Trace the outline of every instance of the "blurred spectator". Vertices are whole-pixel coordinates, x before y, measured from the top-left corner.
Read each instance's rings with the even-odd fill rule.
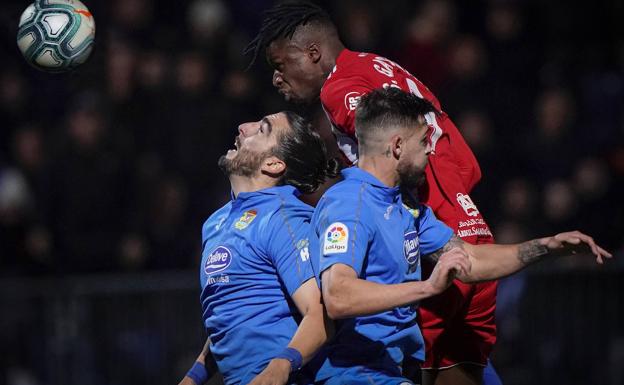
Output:
[[[444,0],[430,0],[425,2],[420,6],[419,10],[410,21],[407,31],[407,39],[401,48],[397,61],[402,64],[405,68],[430,87],[434,93],[438,93],[439,87],[447,81],[448,69],[448,64],[445,53],[446,46],[456,30],[456,6],[453,2]],[[444,100],[442,104],[449,105],[448,101]]]
[[[55,242],[58,252],[58,268],[62,271],[94,271],[111,270],[117,268],[114,257],[118,252],[118,243],[126,225],[124,215],[127,209],[129,192],[128,174],[123,157],[110,134],[107,122],[96,95],[82,95],[69,111],[63,130],[63,142],[57,154],[52,159],[49,172],[51,185],[49,189],[50,199],[54,204],[50,218]]]
[[[560,89],[549,89],[542,92],[536,101],[535,110],[536,126],[535,130],[522,133],[523,145],[527,152],[528,160],[532,167],[531,172],[535,175],[540,175],[542,179],[546,181],[555,178],[571,176],[574,162],[581,152],[581,146],[576,135],[578,129],[576,125],[577,119],[573,102],[571,97],[567,91]]]

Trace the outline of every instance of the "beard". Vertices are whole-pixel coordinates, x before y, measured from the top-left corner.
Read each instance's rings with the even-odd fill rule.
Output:
[[[254,153],[247,150],[239,150],[234,158],[228,159],[226,155],[221,156],[218,161],[218,166],[227,177],[231,175],[237,175],[245,177],[250,177],[259,171],[261,165],[264,159],[274,154],[272,150],[259,153]]]
[[[400,163],[397,168],[397,173],[398,171],[400,181],[400,185],[404,188],[411,190],[415,189],[419,187],[424,183],[426,179],[424,171],[424,167],[412,164],[402,164]]]

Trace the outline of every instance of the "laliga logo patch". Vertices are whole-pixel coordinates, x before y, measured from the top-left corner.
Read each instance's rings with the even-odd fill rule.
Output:
[[[355,110],[360,99],[362,95],[361,93],[354,91],[350,92],[349,92],[345,95],[344,100],[345,108],[350,111],[354,111]]]
[[[211,252],[209,256],[208,256],[204,265],[204,272],[209,275],[225,270],[231,263],[232,259],[232,255],[229,249],[223,246],[218,246],[215,250]]]
[[[251,210],[245,211],[239,220],[235,223],[234,227],[239,230],[242,230],[248,227],[250,223],[254,220],[257,215],[257,211],[253,209]]]
[[[420,254],[419,247],[419,241],[418,236],[416,231],[412,231],[404,234],[404,255],[408,263],[408,264],[412,265],[418,262]]]
[[[348,228],[344,224],[339,222],[336,222],[329,225],[325,233],[326,235],[325,237],[323,251],[324,249],[324,255],[347,252],[348,246]]]

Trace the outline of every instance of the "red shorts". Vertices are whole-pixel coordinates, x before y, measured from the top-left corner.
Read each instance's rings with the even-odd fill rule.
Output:
[[[466,284],[455,280],[453,285],[442,294],[422,301],[419,308],[419,313],[426,351],[426,359],[422,365],[423,369],[433,368],[437,369],[446,368],[462,363],[469,363],[485,366],[488,358],[496,339],[495,313],[497,281],[474,284]]]
[[[451,367],[458,364],[467,363],[485,366],[496,339],[495,317],[497,281],[474,284],[466,284],[456,280],[453,285],[440,295],[421,301],[419,309],[420,323],[425,342],[426,356],[422,369],[438,369]],[[444,199],[432,200],[435,215],[454,229],[457,235],[465,241],[474,244],[493,243],[494,239],[480,213],[467,194],[457,194],[459,204],[453,205]],[[422,270],[423,279],[428,277],[434,266],[423,259]]]
[[[419,313],[421,329],[425,340],[425,360],[422,369],[441,369],[464,363],[468,363],[485,366],[496,340],[496,324],[495,320],[497,283],[495,281],[476,284],[466,284],[456,280],[444,293],[420,302]],[[487,224],[467,192],[461,190],[463,186],[450,183],[460,179],[450,174],[445,180],[451,193],[442,193],[436,178],[428,174],[426,188],[420,192],[424,202],[430,206],[437,218],[452,228],[457,236],[471,244],[494,243],[494,238]],[[425,259],[422,262],[422,276],[423,280],[429,277],[434,265]],[[439,169],[438,173],[445,176],[444,169]]]

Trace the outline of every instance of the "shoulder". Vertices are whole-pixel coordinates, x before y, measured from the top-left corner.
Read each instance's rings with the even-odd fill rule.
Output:
[[[294,196],[286,196],[276,195],[271,205],[271,209],[264,221],[264,225],[260,230],[265,232],[278,233],[282,231],[292,230],[295,227],[305,226],[309,225],[310,220],[314,211],[313,207],[306,204]]]
[[[231,202],[229,202],[209,216],[204,222],[202,228],[202,237],[205,239],[208,234],[213,231],[217,230],[221,222],[225,221],[229,214],[231,207]]]
[[[354,180],[344,180],[337,183],[327,190],[318,203],[316,209],[315,214],[318,218],[323,217],[325,221],[330,220],[330,221],[337,220],[341,218],[360,218],[368,213],[368,208],[365,202],[365,198],[367,186],[365,182]]]

